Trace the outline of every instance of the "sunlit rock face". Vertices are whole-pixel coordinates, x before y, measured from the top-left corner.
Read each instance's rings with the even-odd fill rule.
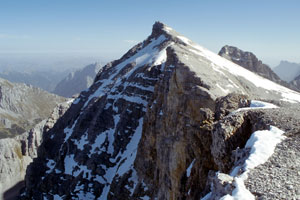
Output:
[[[285,118],[278,115],[290,116],[291,112],[287,108],[296,109],[300,101],[300,94],[277,84],[223,58],[194,43],[158,21],[153,27],[151,35],[144,41],[131,48],[123,57],[104,66],[98,73],[92,86],[87,90],[81,93],[68,110],[56,123],[53,128],[43,135],[43,141],[38,152],[38,157],[29,167],[26,174],[26,187],[19,199],[161,199],[199,199],[210,193],[210,199],[230,195],[235,189],[233,178],[227,178],[232,169],[243,164],[250,152],[244,148],[253,131],[269,129],[272,124],[284,129],[295,127],[297,118],[293,117],[290,123],[279,124]],[[254,103],[254,99],[272,103],[273,107],[265,103]],[[225,175],[216,175],[217,170]]]
[[[0,139],[4,138],[13,137],[21,134],[28,131],[41,121],[48,118],[53,110],[57,104],[67,100],[68,99],[47,92],[41,89],[29,85],[18,83],[12,83],[4,79],[0,79]]]
[[[236,47],[227,45],[223,47],[222,48],[218,54],[223,57],[259,75],[274,82],[294,90],[300,91],[299,88],[295,87],[294,85],[283,80],[267,65],[265,64],[260,60],[251,52],[244,51]]]
[[[16,185],[18,184],[21,186],[26,174],[27,167],[37,156],[37,152],[38,148],[42,141],[43,133],[47,131],[52,128],[55,123],[64,113],[70,105],[71,101],[61,103],[55,107],[50,117],[40,122],[31,129],[24,133],[15,137],[11,138],[0,139],[0,199],[8,199],[7,195],[11,195],[9,191],[12,191],[14,187],[17,191],[11,192],[17,194],[19,187]]]

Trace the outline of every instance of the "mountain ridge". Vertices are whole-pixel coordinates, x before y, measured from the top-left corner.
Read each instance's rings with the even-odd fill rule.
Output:
[[[119,59],[104,66],[98,73],[92,86],[80,94],[65,114],[44,137],[38,152],[38,158],[29,166],[26,176],[26,188],[19,199],[65,198],[94,199],[198,199],[211,192],[215,195],[221,191],[211,191],[210,185],[216,171],[227,173],[238,164],[231,159],[233,151],[243,147],[254,131],[269,129],[273,122],[269,121],[263,108],[254,109],[249,107],[253,99],[260,99],[277,105],[269,109],[271,113],[279,106],[292,106],[300,103],[300,94],[261,77],[199,46],[160,22],[155,22],[150,37],[132,48]],[[232,190],[218,194],[231,194]]]
[[[66,99],[53,94],[51,94],[41,89],[28,85],[20,83],[12,83],[7,80],[0,78],[0,118],[1,138],[15,136],[29,130],[36,124],[40,121],[48,117],[57,103],[65,101]]]
[[[291,84],[282,80],[281,79],[269,66],[265,64],[260,60],[251,52],[241,50],[236,47],[232,46],[224,45],[226,46],[222,47],[218,54],[219,55],[243,67],[251,71],[256,73],[261,76],[281,85],[288,88],[299,91],[297,87],[295,87]]]

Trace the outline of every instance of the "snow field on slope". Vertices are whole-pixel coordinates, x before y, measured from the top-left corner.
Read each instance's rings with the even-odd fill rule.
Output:
[[[237,109],[238,110],[232,111],[229,115],[237,114],[235,113],[248,110],[267,109],[272,109],[277,108],[279,107],[273,104],[262,101],[255,100],[251,100],[251,102],[250,107],[246,107]]]
[[[228,60],[204,48],[199,45],[194,43],[186,37],[182,36],[177,36],[181,41],[195,49],[190,49],[191,52],[206,58],[210,60],[214,65],[213,69],[221,74],[227,76],[221,71],[223,70],[228,72],[236,76],[239,76],[244,78],[252,83],[256,86],[267,90],[271,90],[275,92],[280,94],[283,98],[279,100],[287,101],[293,103],[300,103],[300,94],[297,92],[277,84],[254,73]],[[226,92],[225,88],[222,92]]]
[[[158,65],[163,63],[166,59],[166,48],[162,49],[164,50],[160,50],[156,47],[164,42],[167,38],[163,35],[162,35],[156,39],[151,41],[151,43],[146,46],[131,57],[114,67],[115,71],[114,73],[110,75],[108,79],[104,80],[101,80],[102,83],[98,89],[91,95],[89,97],[82,109],[83,109],[87,106],[91,99],[95,97],[100,97],[106,94],[106,93],[111,89],[106,87],[114,83],[114,87],[112,89],[112,90],[116,89],[121,83],[122,85],[122,79],[126,79],[127,78],[138,68],[145,65],[146,64],[151,64],[155,63],[155,65]],[[117,78],[117,80],[113,80],[114,77],[119,74],[119,73],[127,64],[134,63],[132,62],[136,63],[136,66],[128,72],[128,73],[121,77]]]

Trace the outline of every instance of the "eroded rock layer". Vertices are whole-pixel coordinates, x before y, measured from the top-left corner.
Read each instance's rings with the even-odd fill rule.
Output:
[[[243,148],[253,131],[269,129],[271,125],[277,125],[265,117],[265,111],[299,104],[300,94],[265,79],[203,48],[158,21],[153,27],[152,33],[146,40],[132,48],[120,59],[108,64],[101,69],[89,90],[81,93],[63,117],[59,119],[52,129],[44,135],[42,144],[38,152],[38,158],[30,165],[26,175],[26,187],[20,199],[157,199],[199,199],[210,192],[210,199],[217,199],[227,194],[231,195],[234,188],[234,178],[228,175],[231,170],[242,163],[250,152]],[[263,100],[274,104],[268,108],[259,107],[253,108],[254,99]],[[215,175],[217,171],[224,173]]]

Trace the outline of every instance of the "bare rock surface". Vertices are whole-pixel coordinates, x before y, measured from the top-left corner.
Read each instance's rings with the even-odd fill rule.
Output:
[[[164,24],[157,22],[153,27],[151,35],[144,41],[131,48],[123,57],[104,66],[98,73],[92,86],[87,90],[82,92],[66,112],[43,137],[43,141],[38,151],[38,156],[28,168],[26,175],[26,186],[19,199],[146,199],[170,200],[181,199],[192,200],[201,198],[208,194],[214,199],[230,193],[235,189],[235,181],[227,174],[236,166],[240,165],[250,153],[243,148],[253,131],[269,129],[272,124],[293,135],[297,132],[297,121],[300,112],[294,112],[300,102],[300,94],[287,88],[283,87],[221,57],[194,43]],[[273,108],[249,107],[255,99],[275,104]],[[254,192],[260,190],[255,186],[257,179],[246,183],[255,196],[260,196]],[[297,183],[293,180],[291,186],[295,188]],[[291,198],[294,193],[290,193],[287,199]]]
[[[289,84],[288,82],[281,80],[281,78],[274,72],[272,70],[269,66],[265,64],[255,56],[252,52],[248,52],[241,50],[236,47],[226,45],[220,50],[219,55],[243,67],[251,71],[256,73],[261,76],[279,84],[292,89],[300,91],[298,87],[296,87],[292,84]]]
[[[55,107],[59,103],[66,101],[66,99],[53,94],[47,92],[33,86],[19,83],[12,83],[4,79],[0,79],[0,138],[13,137],[23,133],[23,132],[28,131],[41,121],[48,118]]]
[[[49,119],[46,119],[37,124],[34,128],[20,135],[13,138],[0,139],[0,195],[0,199],[2,199],[4,193],[16,184],[24,180],[26,172],[27,167],[33,160],[37,155],[37,150],[42,140],[42,135],[45,130],[45,133],[48,129],[52,128],[56,120],[63,115],[63,114],[67,109],[70,103],[62,103],[55,108]]]

